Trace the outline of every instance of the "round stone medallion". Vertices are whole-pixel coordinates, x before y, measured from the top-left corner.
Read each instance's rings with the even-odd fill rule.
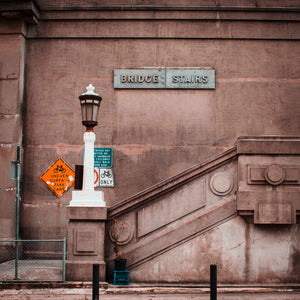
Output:
[[[128,222],[124,221],[115,221],[109,229],[109,236],[112,242],[113,242],[118,245],[124,245],[130,242],[133,236],[133,232],[131,226]]]
[[[272,185],[278,185],[280,184],[284,181],[285,177],[285,172],[282,167],[281,167],[277,165],[271,165],[265,169],[265,174],[264,174],[266,181]]]
[[[232,175],[227,173],[217,173],[213,175],[210,180],[210,188],[213,193],[220,196],[228,195],[231,191],[233,187],[233,182]]]

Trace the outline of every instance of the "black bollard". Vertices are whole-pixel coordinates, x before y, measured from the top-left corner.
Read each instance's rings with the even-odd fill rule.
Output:
[[[92,296],[92,300],[99,300],[99,264],[93,264],[93,279]]]
[[[210,299],[213,300],[217,300],[217,265],[213,264],[211,265],[210,266]]]

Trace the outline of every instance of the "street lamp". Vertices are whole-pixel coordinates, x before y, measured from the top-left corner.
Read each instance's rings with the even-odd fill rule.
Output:
[[[84,159],[83,182],[82,191],[72,191],[72,201],[70,202],[70,206],[107,206],[104,200],[103,191],[94,191],[94,145],[96,138],[93,128],[98,124],[97,120],[100,103],[102,99],[99,95],[94,92],[95,88],[91,84],[86,88],[87,92],[79,96],[81,106],[82,118],[82,123],[86,128],[83,138],[85,144]]]
[[[83,180],[82,190],[72,190],[72,198],[67,209],[68,227],[67,231],[68,235],[67,242],[68,251],[66,265],[66,274],[67,280],[77,280],[81,281],[92,280],[90,270],[92,264],[97,263],[99,267],[97,271],[99,280],[105,280],[105,261],[104,257],[105,249],[105,224],[107,217],[107,208],[104,199],[104,192],[94,190],[94,145],[96,138],[93,128],[97,125],[97,119],[100,103],[102,99],[99,95],[94,92],[95,88],[90,84],[87,88],[87,92],[79,96],[82,114],[82,123],[86,128],[83,138],[85,144],[84,155]]]
[[[96,89],[94,88],[91,83],[87,88],[87,92],[79,96],[81,106],[82,118],[82,124],[87,127],[87,131],[93,131],[93,127],[97,125],[98,112],[102,98],[97,94],[93,91]]]

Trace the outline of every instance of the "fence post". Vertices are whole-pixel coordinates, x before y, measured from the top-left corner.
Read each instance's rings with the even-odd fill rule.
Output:
[[[92,300],[99,300],[99,264],[93,264],[93,284],[92,291],[93,295],[92,296]]]
[[[19,213],[20,193],[20,189],[21,169],[21,151],[20,144],[17,144],[16,153],[16,162],[15,160],[16,166],[15,172],[16,174],[16,226],[16,232],[15,251],[15,280],[18,280],[18,269],[19,249],[19,241],[18,243],[19,235]]]
[[[63,282],[65,282],[66,276],[66,237],[64,237],[63,242],[63,279],[62,277]]]
[[[217,300],[217,265],[213,264],[211,265],[210,266],[210,299],[213,300]]]

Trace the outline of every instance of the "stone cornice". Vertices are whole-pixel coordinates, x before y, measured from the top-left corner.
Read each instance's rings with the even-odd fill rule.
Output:
[[[300,2],[297,0],[277,0],[274,4],[274,1],[262,0],[234,0],[230,1],[214,0],[202,0],[198,1],[184,0],[179,1],[169,0],[131,0],[133,1],[123,0],[114,1],[106,0],[99,1],[89,0],[43,0],[35,0],[41,8],[41,10],[94,10],[98,9],[105,10],[244,10],[291,10],[300,9]]]
[[[0,15],[2,18],[9,19],[21,19],[25,21],[25,23],[37,24],[40,16],[40,12],[38,7],[34,1],[29,0],[26,0],[22,1],[0,1]]]

